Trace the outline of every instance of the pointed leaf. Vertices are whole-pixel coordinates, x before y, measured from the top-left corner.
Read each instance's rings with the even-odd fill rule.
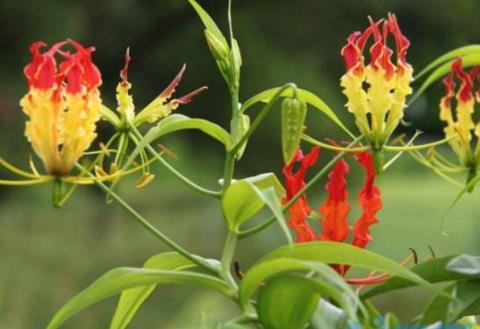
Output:
[[[214,21],[208,13],[194,0],[188,0],[189,2],[197,13],[202,21],[206,29],[215,36],[215,38],[228,47],[228,44],[225,38],[220,30]]]
[[[415,80],[419,79],[422,76],[431,71],[438,66],[448,61],[450,61],[459,57],[462,57],[469,54],[476,53],[480,53],[480,45],[467,45],[453,50],[439,57],[433,61],[429,64],[414,77]]]
[[[441,65],[430,74],[425,80],[412,97],[408,100],[408,104],[410,104],[420,96],[429,86],[442,77],[450,72],[453,60],[445,63]],[[464,56],[462,59],[462,67],[468,67],[480,64],[480,53],[475,53]]]
[[[322,294],[330,297],[342,307],[349,317],[355,318],[357,312],[357,308],[362,306],[356,294],[337,272],[325,264],[320,263],[289,258],[279,258],[258,263],[249,270],[244,276],[240,284],[240,289],[239,293],[240,305],[245,309],[256,290],[267,280],[272,277],[279,274],[294,271],[304,271],[317,273],[319,277],[317,284],[322,290]]]
[[[110,329],[122,329],[126,328],[144,301],[148,298],[157,285],[151,285],[138,288],[135,288],[123,291],[120,297],[114,316],[110,325]],[[171,270],[178,271],[197,266],[194,263],[175,252],[169,252],[156,255],[148,259],[144,265],[144,268],[154,269]]]
[[[452,294],[453,300],[445,298],[441,296],[437,296],[430,302],[425,311],[420,322],[422,324],[430,324],[439,321],[446,323],[454,322],[465,316],[480,314],[480,280],[469,280],[467,281],[461,281],[456,284],[449,286],[446,290]]]
[[[445,282],[457,280],[477,278],[480,279],[480,275],[473,276],[453,271],[447,268],[447,266],[451,260],[456,258],[453,256],[447,256],[449,257],[436,258],[419,264],[413,267],[411,271],[431,283]],[[395,277],[385,283],[377,286],[361,295],[364,298],[369,298],[394,290],[410,287],[416,285],[416,283],[404,279],[404,278]]]
[[[368,250],[361,249],[348,244],[324,241],[322,242],[313,242],[298,244],[291,246],[284,246],[277,249],[263,257],[262,261],[278,258],[287,257],[320,262],[331,264],[344,264],[384,272],[393,276],[397,276],[409,281],[411,281],[437,294],[445,294],[441,289],[437,288],[416,274],[405,267],[387,258]]]
[[[324,114],[335,123],[350,136],[355,139],[355,137],[346,127],[337,116],[335,113],[324,101],[314,94],[312,92],[298,88],[297,91],[299,98],[303,100],[308,104],[312,106],[316,109],[320,111]],[[245,102],[242,106],[241,110],[244,111],[259,102],[268,103],[275,95],[281,88],[277,86],[277,88],[268,89],[252,97]],[[291,89],[287,89],[282,93],[282,97],[291,97],[295,95]]]
[[[93,304],[103,300],[128,289],[142,287],[160,283],[169,284],[190,284],[217,290],[227,295],[232,295],[231,288],[221,280],[208,275],[191,272],[182,272],[170,270],[158,270],[138,268],[123,267],[109,271],[76,296],[66,303],[54,316],[48,325],[46,329],[55,329],[59,327],[68,319],[85,308]]]
[[[136,147],[131,154],[128,161],[132,160],[149,144],[158,138],[167,134],[177,131],[189,129],[194,129],[199,130],[210,136],[225,145],[225,149],[229,149],[231,146],[231,142],[230,135],[221,127],[207,120],[194,118],[190,118],[187,116],[179,114],[173,114],[160,121],[156,126],[152,127],[138,143]]]

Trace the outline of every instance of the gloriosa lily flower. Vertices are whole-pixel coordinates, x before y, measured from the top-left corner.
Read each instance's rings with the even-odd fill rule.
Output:
[[[100,118],[101,100],[98,88],[102,83],[100,72],[91,59],[91,54],[95,48],[85,48],[77,42],[71,40],[55,44],[43,53],[39,50],[47,45],[40,41],[33,44],[30,49],[32,56],[32,62],[26,66],[24,72],[27,78],[29,90],[19,103],[30,119],[26,124],[25,134],[32,145],[34,151],[40,158],[49,174],[59,176],[67,175],[77,161],[90,146],[96,136],[96,123]],[[67,52],[60,50],[68,43],[75,49],[74,53]],[[64,58],[58,66],[55,57],[58,53]]]
[[[403,117],[406,104],[406,97],[413,92],[409,85],[412,80],[413,69],[406,61],[407,50],[410,42],[402,33],[394,15],[389,14],[387,19],[375,22],[370,18],[370,26],[362,32],[353,32],[347,39],[347,43],[342,49],[341,53],[346,65],[346,72],[341,78],[341,84],[344,93],[348,99],[347,108],[355,117],[355,122],[360,132],[367,138],[374,149],[380,151]],[[370,62],[365,66],[365,59],[363,55],[364,49],[370,37],[373,37],[373,43],[370,48]],[[393,35],[396,48],[396,65],[392,63],[391,58],[394,52],[387,44],[389,34]]]
[[[480,90],[476,89],[475,98],[472,91],[475,79],[480,80],[480,67],[474,66],[469,72],[465,72],[462,68],[462,59],[456,59],[452,65],[452,72],[443,79],[446,95],[440,100],[440,119],[446,123],[444,130],[446,137],[450,138],[449,143],[454,151],[458,156],[462,164],[470,169],[475,174],[480,155],[480,143],[478,142],[480,137],[480,122],[475,123],[473,118],[475,102],[480,102]],[[473,135],[477,136],[477,143],[474,150],[470,147]],[[456,93],[455,91],[455,75],[460,81],[460,85]],[[456,99],[455,111],[452,110],[452,98]]]
[[[305,218],[312,212],[305,195],[301,196],[289,209],[290,218],[288,223],[296,233],[297,242],[305,242],[317,240],[343,242],[348,241],[352,232],[351,244],[364,249],[371,240],[370,226],[378,222],[376,217],[377,212],[383,207],[380,190],[374,185],[375,177],[375,171],[372,153],[362,152],[356,155],[356,160],[365,170],[365,182],[358,196],[358,203],[362,209],[362,213],[353,226],[353,230],[349,225],[348,216],[351,208],[349,204],[346,177],[349,172],[349,166],[344,159],[338,161],[328,176],[329,180],[326,185],[327,197],[325,201],[320,207],[322,233],[317,236]],[[283,171],[286,181],[287,193],[283,201],[284,205],[305,186],[306,170],[314,164],[318,158],[319,148],[313,148],[311,152],[304,157],[300,149],[292,161],[284,167]],[[333,265],[340,274],[344,275],[349,267],[342,265]],[[292,167],[299,161],[301,166],[296,173],[292,173]]]
[[[205,86],[199,88],[179,98],[170,99],[171,98],[182,79],[186,68],[184,64],[175,77],[165,89],[151,102],[142,110],[136,115],[133,99],[129,92],[131,88],[131,84],[128,80],[128,70],[131,59],[128,48],[127,49],[124,68],[121,70],[120,75],[121,80],[117,87],[117,99],[118,105],[117,110],[123,118],[137,126],[145,122],[153,123],[169,115],[181,105],[190,103],[195,96],[209,88]]]

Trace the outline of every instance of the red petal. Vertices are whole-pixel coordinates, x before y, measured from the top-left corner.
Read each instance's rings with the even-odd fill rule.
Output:
[[[292,161],[283,167],[283,173],[285,178],[286,188],[286,195],[281,202],[286,205],[305,185],[305,177],[308,168],[314,165],[318,158],[320,150],[318,147],[313,147],[310,152],[310,153],[304,156],[301,150],[298,149]],[[315,236],[309,224],[304,218],[311,213],[311,209],[307,202],[306,195],[302,195],[288,210],[290,217],[288,224],[294,229],[297,236],[297,241],[300,242],[310,241],[314,240]],[[300,161],[300,167],[294,174],[293,167]]]
[[[348,193],[346,189],[346,185],[347,183],[345,178],[349,171],[349,167],[345,160],[341,159],[337,163],[329,175],[329,180],[325,187],[328,194],[327,198],[324,204],[321,205],[319,210],[322,215],[322,222],[321,222],[323,229],[319,240],[335,241],[340,242],[347,240],[349,234],[348,215],[350,208],[348,201]]]
[[[122,81],[122,84],[128,84],[128,70],[131,59],[129,48],[127,48],[125,55],[125,63],[123,68],[120,72],[120,77]]]
[[[181,81],[186,68],[186,67],[185,63],[175,77],[165,89],[159,96],[159,97],[164,99],[166,100],[170,98],[175,91],[176,87],[178,86]]]
[[[357,31],[349,35],[347,39],[347,44],[342,48],[341,53],[344,59],[347,72],[354,67],[360,62],[362,58],[362,54],[356,43],[357,39],[362,33]]]
[[[89,90],[94,89],[101,85],[101,76],[100,72],[96,66],[92,61],[91,54],[95,49],[93,47],[85,48],[78,42],[70,40],[70,42],[77,52],[72,54],[65,52],[60,53],[66,58],[60,65],[60,74],[66,78],[67,82],[67,93],[78,93],[82,91],[82,86],[85,86]]]
[[[462,67],[462,62],[461,58],[457,58],[452,64],[452,70],[455,74],[461,81],[461,85],[458,92],[458,96],[460,101],[467,102],[471,100],[472,96],[472,90],[473,84],[469,74],[464,71]]]
[[[397,56],[399,63],[403,65],[407,64],[406,59],[407,50],[410,44],[410,42],[402,33],[400,29],[395,14],[389,14],[388,17],[387,22],[390,32],[393,34],[395,41],[397,52]]]
[[[375,22],[370,18],[370,22],[374,37],[375,43],[370,47],[371,60],[371,64],[374,69],[382,68],[385,72],[386,78],[388,79],[392,78],[395,70],[395,67],[391,61],[391,57],[393,52],[387,45],[388,26],[386,22],[383,22],[382,31],[379,28],[381,21]]]
[[[363,210],[363,211],[360,217],[354,225],[353,232],[354,236],[352,244],[358,247],[364,248],[371,240],[370,231],[370,226],[378,222],[376,215],[379,210],[383,207],[380,190],[374,185],[375,173],[373,158],[371,154],[367,152],[361,152],[357,158],[358,162],[364,167],[365,173],[365,183],[358,196],[358,201]]]
[[[451,104],[451,100],[455,95],[455,84],[453,78],[453,74],[448,74],[442,81],[444,85],[445,89],[445,95],[441,100],[445,108],[450,108]]]
[[[32,53],[32,62],[26,66],[23,73],[26,75],[29,86],[40,89],[45,90],[52,88],[57,80],[56,78],[57,70],[55,58],[56,53],[66,42],[61,42],[53,45],[49,50],[42,54],[39,49],[46,46],[45,42],[39,41],[32,44],[29,51]]]
[[[208,87],[207,86],[203,86],[193,91],[188,94],[181,97],[177,99],[172,100],[173,103],[183,104],[187,104],[191,102],[193,99],[195,97],[200,94],[204,91],[208,89]]]
[[[306,214],[304,209],[309,206],[304,204],[305,200],[304,199],[300,199],[292,205],[288,210],[290,217],[288,221],[288,225],[295,231],[296,235],[296,241],[300,243],[303,242],[307,242],[315,240],[315,234],[311,227],[305,219]]]

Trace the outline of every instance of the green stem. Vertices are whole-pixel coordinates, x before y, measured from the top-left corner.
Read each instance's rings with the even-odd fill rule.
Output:
[[[205,195],[217,198],[220,198],[222,192],[207,189],[193,182],[185,176],[178,171],[159,155],[153,147],[149,143],[146,147],[147,151],[154,157],[168,170],[176,177],[181,181],[194,190]],[[133,137],[137,136],[141,141],[142,136],[136,128],[132,127],[134,133]],[[131,139],[137,139],[133,138]]]
[[[234,153],[228,152],[226,156],[224,169],[223,190],[226,191],[226,190],[230,185],[233,178],[235,161],[235,157]]]
[[[302,139],[311,144],[314,145],[322,147],[322,148],[334,151],[339,151],[346,152],[344,151],[353,152],[363,152],[368,151],[370,150],[370,146],[358,147],[349,149],[345,147],[342,147],[324,143],[319,141],[312,137],[305,134],[302,134]]]
[[[475,186],[475,184],[470,184],[477,176],[477,169],[476,164],[474,164],[469,166],[469,171],[466,183],[467,188],[467,192],[471,193],[473,190]]]
[[[393,146],[383,145],[382,149],[389,152],[412,151],[416,151],[429,148],[447,143],[448,142],[453,138],[449,137],[444,139],[437,141],[425,144],[409,146]]]
[[[230,231],[227,236],[223,252],[221,259],[221,265],[220,276],[232,286],[232,287],[237,288],[236,282],[232,275],[231,266],[235,250],[237,244],[238,238],[236,233]]]
[[[274,96],[270,100],[261,110],[260,112],[255,118],[246,134],[245,134],[238,140],[232,148],[231,152],[235,154],[243,145],[255,131],[265,118],[276,103],[280,98],[285,90],[292,88],[293,92],[297,91],[296,90],[296,85],[292,83],[288,83],[280,88]]]
[[[335,163],[347,153],[347,150],[359,143],[363,136],[361,136],[356,138],[353,142],[348,145],[345,151],[340,152],[318,172],[305,186],[282,207],[282,211],[285,212],[291,206],[314,185],[324,176],[328,173],[328,172],[335,164]],[[272,216],[264,222],[252,228],[243,231],[239,233],[238,238],[242,239],[259,232],[266,228],[276,221],[276,216]]]
[[[231,96],[231,113],[232,117],[230,127],[230,132],[232,139],[235,145],[237,143],[237,139],[243,139],[237,135],[240,135],[239,122],[241,113],[239,111],[239,96],[238,89],[232,87],[230,92]],[[235,156],[239,148],[233,148],[227,152],[225,160],[223,180],[223,192],[230,186],[234,174],[235,160]]]
[[[127,203],[118,195],[114,192],[106,185],[100,181],[92,174],[88,171],[87,175],[94,179],[97,186],[103,191],[108,194],[127,212],[149,232],[166,245],[194,263],[205,269],[212,273],[218,274],[217,269],[208,262],[202,258],[191,253],[173,241],[157,229],[151,224],[140,214]],[[86,169],[81,165],[77,163],[76,167],[86,173]]]

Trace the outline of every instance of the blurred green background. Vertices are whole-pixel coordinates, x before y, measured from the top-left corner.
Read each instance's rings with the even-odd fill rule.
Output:
[[[229,111],[228,93],[204,42],[202,25],[186,1],[172,0],[153,1],[115,0],[58,1],[0,1],[0,155],[25,168],[30,149],[23,136],[25,118],[17,103],[26,90],[22,69],[30,58],[28,47],[33,41],[42,40],[51,43],[70,37],[98,49],[93,58],[103,73],[102,98],[107,105],[115,106],[115,90],[126,47],[130,46],[133,59],[129,76],[137,106],[142,107],[165,87],[183,63],[187,63],[187,73],[176,95],[181,95],[201,85],[208,85],[210,89],[189,105],[180,108],[179,112],[192,116],[207,118],[227,127]],[[480,1],[464,0],[454,3],[450,0],[324,1],[233,0],[235,33],[242,51],[243,61],[241,100],[245,100],[259,91],[291,81],[314,92],[327,102],[351,128],[353,123],[343,106],[345,100],[337,83],[344,69],[339,53],[349,32],[366,27],[366,16],[383,17],[390,11],[396,13],[404,32],[412,42],[408,58],[417,71],[436,57],[455,47],[478,42],[479,37]],[[106,204],[102,195],[94,187],[80,189],[64,208],[56,210],[50,204],[50,185],[17,189],[0,187],[0,329],[42,328],[63,303],[107,270],[119,266],[140,266],[149,256],[167,250],[113,204]],[[374,228],[371,249],[397,260],[407,257],[409,247],[416,248],[422,260],[430,257],[427,249],[430,245],[438,255],[480,252],[478,194],[474,193],[462,199],[451,214],[447,227],[448,235],[442,235],[441,218],[458,191],[406,156],[378,179],[386,204],[379,217],[382,222]],[[159,228],[189,249],[206,256],[218,257],[225,237],[225,230],[217,203],[194,193],[171,177],[158,166],[154,166],[157,177],[154,183],[141,190],[134,189],[134,180],[124,180],[119,189],[120,193]],[[215,323],[236,314],[236,307],[217,294],[188,287],[160,287],[131,324],[131,328],[213,328]],[[173,164],[205,186],[214,187],[222,169],[222,148],[195,133],[181,133],[159,141],[175,152],[181,159]],[[273,170],[278,173],[281,167],[279,116],[274,113],[251,140],[247,152],[238,166],[237,178]],[[423,141],[441,138],[442,126],[437,117],[437,105],[442,89],[438,83],[408,109],[407,119],[413,125],[402,130],[411,133],[415,128],[425,131]],[[285,242],[279,229],[273,227],[257,236],[241,242],[235,258],[244,270],[261,254]],[[397,312],[406,320],[419,311],[429,296],[415,290],[414,294],[396,294],[378,301],[380,308]],[[106,328],[117,301],[112,299],[89,309],[67,323],[64,328]],[[308,128],[313,136],[341,139],[346,137],[320,114],[313,112],[309,115]],[[226,1],[200,1],[222,28],[226,27]],[[359,171],[353,171],[350,195],[354,201],[361,178]],[[320,184],[313,194],[312,205],[319,205],[324,194]],[[101,129],[105,139],[112,131],[104,124]],[[332,154],[325,151],[321,157],[326,161]],[[8,173],[0,169],[1,177],[10,177]],[[352,219],[359,212],[354,208]]]

